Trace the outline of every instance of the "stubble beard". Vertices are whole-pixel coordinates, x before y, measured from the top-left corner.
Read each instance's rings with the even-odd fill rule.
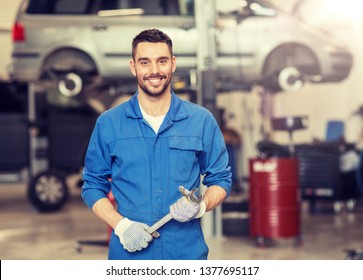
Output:
[[[151,97],[158,97],[164,94],[168,88],[170,84],[171,80],[171,76],[161,75],[157,74],[159,75],[152,75],[145,77],[139,77],[137,78],[139,87],[143,90],[144,93]],[[160,79],[161,77],[161,81],[165,81],[165,83],[157,87],[153,87],[152,85],[147,85],[147,79],[157,78]]]

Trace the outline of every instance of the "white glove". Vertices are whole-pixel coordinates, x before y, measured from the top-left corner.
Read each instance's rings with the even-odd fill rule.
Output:
[[[190,202],[188,198],[184,196],[179,199],[172,205],[170,207],[170,213],[173,218],[174,219],[180,222],[187,222],[195,218],[199,218],[203,216],[205,212],[206,208],[206,204],[203,202],[195,204],[195,203]]]
[[[204,201],[203,200],[200,204],[200,208],[199,212],[195,217],[195,219],[200,218],[205,214],[206,210],[206,205]]]
[[[123,248],[130,252],[140,251],[148,246],[149,242],[151,242],[153,238],[146,230],[148,227],[146,224],[132,221],[124,217],[117,225],[115,229],[115,234],[119,237],[120,241],[123,246]]]

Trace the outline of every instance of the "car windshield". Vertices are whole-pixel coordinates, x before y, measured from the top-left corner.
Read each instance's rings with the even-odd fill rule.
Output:
[[[231,0],[227,1],[216,1],[217,12],[218,11],[220,15],[233,15],[237,14],[243,17],[258,16],[264,16],[268,17],[275,16],[279,8],[275,6],[267,1],[259,0]]]

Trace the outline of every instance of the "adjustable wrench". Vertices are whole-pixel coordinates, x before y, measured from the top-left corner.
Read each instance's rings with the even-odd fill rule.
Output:
[[[172,217],[170,213],[168,213],[162,218],[147,229],[146,231],[150,234],[155,238],[161,237],[160,236],[160,235],[157,231],[158,229],[172,219]],[[179,190],[182,194],[184,196],[188,198],[190,202],[194,204],[198,204],[202,201],[203,197],[202,196],[196,197],[195,195],[195,191],[196,193],[197,189],[194,189],[191,191],[190,192],[183,187],[184,186],[179,186]]]

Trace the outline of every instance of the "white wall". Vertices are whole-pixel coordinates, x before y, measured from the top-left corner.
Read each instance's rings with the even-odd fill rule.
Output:
[[[227,127],[236,131],[242,140],[241,148],[239,149],[238,162],[238,177],[241,178],[248,175],[248,160],[257,156],[256,143],[262,139],[262,135],[261,132],[263,124],[263,120],[261,114],[261,101],[259,91],[247,92],[239,92],[231,92],[219,93],[217,96],[217,104],[219,108],[224,108],[226,111],[224,118]]]

